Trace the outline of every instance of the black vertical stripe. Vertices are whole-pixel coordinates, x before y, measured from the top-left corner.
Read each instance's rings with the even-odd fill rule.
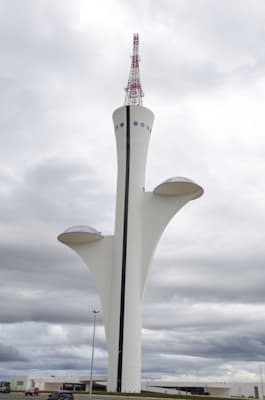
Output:
[[[124,208],[123,236],[122,262],[121,285],[120,310],[119,335],[118,358],[117,384],[117,392],[121,392],[122,386],[122,375],[123,353],[124,326],[124,322],[125,294],[126,272],[127,250],[127,240],[128,220],[129,186],[130,164],[130,106],[126,106],[126,158],[125,185]]]

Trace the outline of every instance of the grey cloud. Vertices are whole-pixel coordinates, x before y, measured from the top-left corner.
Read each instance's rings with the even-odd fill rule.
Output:
[[[69,22],[73,16],[74,8],[65,4],[63,8],[51,7],[48,3],[40,5],[30,2],[26,5],[22,5],[18,0],[12,6],[5,2],[1,15],[1,30],[5,33],[4,50],[9,57],[6,57],[5,62],[8,63],[14,58],[19,62],[21,76],[34,78],[34,74],[39,79],[47,76],[47,68],[57,73],[63,69],[64,73],[71,72],[76,76],[80,76],[80,63],[74,61],[84,56],[81,43],[78,39],[78,33]],[[11,68],[17,68],[17,64],[13,64]],[[20,57],[17,58],[17,52]],[[16,13],[13,12],[16,8]]]
[[[223,375],[237,367],[230,366],[234,363],[241,363],[242,369],[246,369],[245,362],[249,363],[248,368],[254,372],[258,362],[262,362],[264,355],[264,336],[262,331],[261,336],[256,336],[252,333],[249,337],[244,335],[244,326],[241,326],[237,335],[223,333],[230,331],[228,327],[220,324],[220,330],[210,333],[203,327],[197,327],[197,330],[189,330],[178,327],[176,331],[163,331],[163,335],[157,335],[160,339],[154,340],[149,336],[147,342],[145,339],[143,344],[144,362],[146,370],[152,370],[152,365],[158,365],[158,368],[153,367],[154,370],[159,370],[163,374],[167,373],[172,376],[175,370],[178,377],[182,375],[191,374],[196,376],[196,370],[200,370],[204,377]],[[148,360],[152,360],[151,365]]]
[[[11,346],[3,345],[5,344],[0,343],[0,361],[3,362],[10,362],[17,361],[21,362],[23,361],[27,361],[27,358],[21,354],[20,353],[17,349]]]
[[[15,341],[27,354],[27,359],[24,358],[19,364],[15,364],[10,357],[8,368],[14,368],[20,371],[26,370],[29,374],[31,370],[42,369],[60,370],[67,369],[79,370],[79,374],[85,375],[81,370],[89,370],[91,353],[92,334],[92,318],[87,315],[87,319],[91,324],[84,327],[84,325],[59,325],[58,322],[52,326],[46,323],[18,323],[14,326],[13,324],[3,326],[1,333],[1,338],[11,344]],[[106,374],[106,361],[107,363],[105,342],[102,337],[102,329],[97,325],[97,334],[95,342],[95,369],[100,370],[100,373]],[[100,317],[97,324],[101,324]],[[17,338],[17,331],[19,331],[19,338]],[[13,347],[10,345],[8,351]]]
[[[168,60],[164,63],[163,74],[159,74],[159,68],[152,68],[147,77],[147,85],[151,87],[152,97],[158,92],[164,96],[169,96],[173,100],[185,96],[220,88],[224,86],[242,86],[260,78],[264,75],[264,57],[260,50],[264,39],[263,21],[265,12],[264,7],[254,7],[248,0],[244,4],[234,3],[232,7],[228,1],[216,6],[209,1],[202,0],[191,7],[189,3],[174,4],[167,2],[153,4],[149,3],[147,7],[140,11],[145,12],[145,17],[151,14],[155,25],[159,26],[158,33],[154,32],[156,47],[148,46],[148,54],[150,65],[157,65],[157,53],[161,60]],[[130,8],[131,13],[137,13],[137,8]],[[251,8],[251,17],[248,13]],[[173,76],[174,80],[168,78]]]
[[[11,300],[6,305],[4,302],[5,311],[1,315],[1,323],[9,323],[30,321],[56,323],[82,323],[87,324],[88,320],[88,309],[92,307],[95,302],[94,298],[91,296],[89,302],[89,296],[81,296],[78,291],[62,290],[58,287],[56,294],[51,292],[41,293],[28,293],[28,296],[24,295],[13,295]],[[58,294],[57,294],[60,289],[60,295],[58,300]],[[8,296],[6,296],[6,300],[8,300]]]
[[[264,280],[263,265],[263,257],[259,256],[255,258],[249,257],[246,259],[236,259],[232,260],[228,257],[223,259],[219,258],[218,261],[214,257],[192,259],[187,256],[186,258],[176,257],[170,260],[164,259],[156,263],[151,273],[150,280],[147,285],[145,301],[148,303],[163,301],[174,301],[174,298],[179,298],[183,297],[187,299],[191,302],[195,301],[216,302],[264,303],[264,291],[263,284]],[[167,264],[167,279],[165,279],[164,270]]]
[[[92,223],[98,223],[109,218],[111,208],[109,205],[112,194],[106,192],[101,178],[91,167],[74,160],[65,161],[53,158],[45,160],[28,170],[18,184],[12,186],[2,199],[1,216],[1,220],[5,221],[8,217],[8,221],[28,223],[36,220],[46,222],[51,221],[50,224],[56,219],[57,223],[61,218],[61,223],[67,223],[71,225],[77,224],[81,217],[85,221],[89,217]],[[105,214],[99,212],[96,216],[94,211],[101,202],[102,205],[101,209]],[[106,203],[107,207],[103,207]]]
[[[65,263],[65,257],[49,257],[49,249],[44,249],[42,256],[40,251],[18,251],[2,252],[2,264],[1,273],[3,281],[11,283],[6,287],[2,287],[0,294],[1,301],[3,308],[0,318],[2,322],[32,321],[33,320],[39,321],[78,322],[87,323],[87,309],[90,303],[92,308],[98,297],[91,275],[86,266],[72,254]]]

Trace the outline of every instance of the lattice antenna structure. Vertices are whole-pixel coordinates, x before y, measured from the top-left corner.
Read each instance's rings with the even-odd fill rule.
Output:
[[[138,33],[133,35],[133,54],[131,58],[131,65],[129,78],[127,87],[125,89],[126,93],[124,105],[131,105],[142,106],[142,98],[144,95],[141,85],[140,79],[139,64],[140,60],[139,53],[139,37]]]

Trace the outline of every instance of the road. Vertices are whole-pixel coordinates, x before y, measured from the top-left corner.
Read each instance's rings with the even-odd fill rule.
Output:
[[[25,396],[24,393],[14,393],[10,392],[12,393],[0,393],[0,400],[46,400],[48,397],[48,393],[41,394],[38,396],[30,397],[32,396]],[[122,396],[118,396],[112,395],[114,396],[107,395],[109,396],[99,395],[93,395],[93,400],[120,400],[124,398],[126,398],[126,400],[145,400],[153,398],[150,395],[150,398],[137,396],[137,397]],[[89,400],[89,394],[82,395],[74,394],[74,399],[77,400]]]

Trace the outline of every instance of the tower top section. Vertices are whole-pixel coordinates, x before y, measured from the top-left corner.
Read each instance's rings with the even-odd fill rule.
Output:
[[[142,98],[144,95],[141,85],[140,79],[139,64],[140,60],[139,53],[139,37],[138,33],[133,35],[133,54],[131,57],[131,65],[128,83],[126,89],[125,87],[126,95],[124,105],[131,105],[142,106]]]

